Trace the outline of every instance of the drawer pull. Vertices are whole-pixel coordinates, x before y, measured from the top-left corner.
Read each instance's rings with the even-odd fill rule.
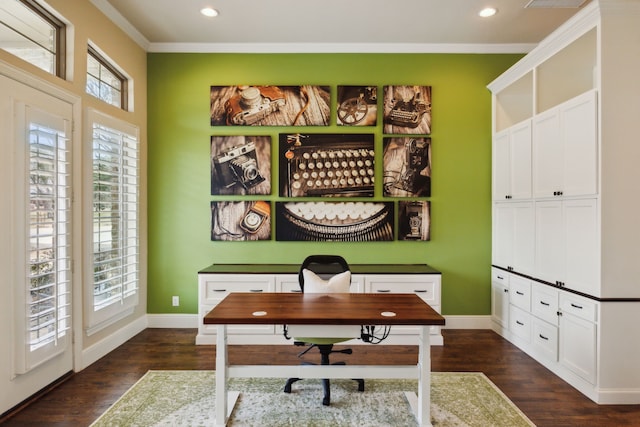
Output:
[[[550,304],[545,302],[546,301],[540,301],[540,304],[546,306],[550,306]]]
[[[503,291],[504,293],[508,293],[510,291],[508,289],[504,289]]]
[[[548,341],[549,339],[550,338],[543,336],[545,335],[539,334],[539,337],[544,340]]]
[[[427,290],[423,290],[417,289],[413,291],[416,293],[426,293],[428,292]]]
[[[496,277],[500,280],[504,280],[504,277],[500,276],[498,276]]]
[[[263,292],[263,290],[261,289],[251,289],[250,292],[257,293]]]
[[[583,309],[583,307],[579,305],[572,303],[570,305],[575,308],[579,309]]]
[[[378,290],[377,291],[377,292],[382,293],[388,293],[392,291],[388,289],[380,289]]]
[[[519,291],[516,291],[516,294],[519,295],[523,296],[525,294]]]
[[[224,289],[213,289],[214,292],[225,292],[228,290]]]
[[[521,326],[524,326],[524,323],[520,322],[521,321],[516,321],[517,324]]]

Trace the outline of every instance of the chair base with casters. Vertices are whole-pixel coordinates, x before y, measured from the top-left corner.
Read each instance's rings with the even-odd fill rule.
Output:
[[[344,365],[345,362],[330,363],[329,356],[332,353],[352,354],[352,349],[333,350],[333,344],[312,344],[297,356],[300,357],[316,346],[319,349],[321,357],[321,365]],[[324,396],[322,402],[323,405],[328,406],[330,405],[330,379],[323,379],[323,384]],[[292,384],[302,379],[300,378],[289,378],[286,383],[284,389],[284,393],[291,393],[291,388]],[[354,379],[358,384],[358,392],[364,392],[364,379]],[[304,342],[296,342],[295,345],[304,345]]]

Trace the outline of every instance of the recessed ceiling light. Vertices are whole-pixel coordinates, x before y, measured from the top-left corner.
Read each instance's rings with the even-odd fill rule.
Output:
[[[478,13],[479,16],[484,17],[490,17],[496,14],[497,13],[497,9],[492,7],[488,7],[483,9]]]
[[[209,7],[205,8],[202,8],[200,12],[204,15],[208,17],[214,17],[219,15],[217,14],[219,14],[217,10]]]

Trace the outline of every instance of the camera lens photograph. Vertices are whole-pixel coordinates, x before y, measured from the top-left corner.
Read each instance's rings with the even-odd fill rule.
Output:
[[[211,195],[266,195],[271,194],[271,165],[270,161],[271,145],[271,136],[211,136]]]

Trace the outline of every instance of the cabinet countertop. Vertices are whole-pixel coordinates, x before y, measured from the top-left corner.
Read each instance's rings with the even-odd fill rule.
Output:
[[[298,264],[211,264],[211,265],[199,271],[198,274],[297,274],[300,268]],[[350,269],[353,274],[441,274],[440,272],[431,267],[426,264],[350,264]]]

